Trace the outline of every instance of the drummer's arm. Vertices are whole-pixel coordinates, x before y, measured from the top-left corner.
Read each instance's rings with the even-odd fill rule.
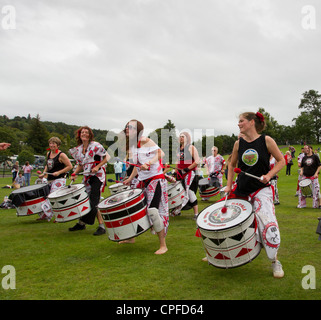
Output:
[[[76,179],[76,175],[78,175],[78,173],[83,171],[83,166],[82,164],[78,164],[77,167],[71,176],[71,179],[74,180]]]
[[[136,177],[137,173],[137,167],[134,167],[131,174],[128,178],[123,181],[123,184],[128,185],[130,185],[131,181],[135,178],[133,177]]]
[[[189,150],[191,154],[193,159],[194,159],[194,162],[185,169],[184,170],[188,169],[187,171],[193,170],[196,166],[197,167],[200,162],[200,160],[198,152],[196,148],[192,145],[191,145]]]
[[[48,178],[48,175],[43,173],[41,174],[39,174],[39,178],[41,179],[44,178]],[[43,172],[47,172],[47,165],[45,165]]]

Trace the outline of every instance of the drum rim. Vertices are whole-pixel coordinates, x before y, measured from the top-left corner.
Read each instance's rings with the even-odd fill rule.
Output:
[[[124,190],[115,194],[111,195],[108,197],[102,200],[97,206],[98,209],[106,209],[106,207],[101,207],[100,205],[106,202],[109,198],[118,196],[123,193],[128,192],[135,190],[137,190],[140,192],[134,197],[127,200],[132,200],[136,198],[137,197],[141,196],[143,194],[143,190],[138,188],[133,188],[135,189]],[[114,204],[110,206],[108,206],[108,208],[112,208],[116,206],[122,205],[128,202],[128,201],[123,202],[125,203],[121,203],[119,202]]]
[[[85,186],[84,184],[72,184],[74,185],[65,186],[58,189],[48,195],[48,198],[51,199],[55,199],[60,198],[67,195],[72,194],[74,192],[76,192],[86,187]],[[61,192],[61,191],[66,189],[70,189],[74,186],[77,186],[75,187],[81,186],[75,190],[71,190],[71,192],[61,195],[56,195],[56,193]]]
[[[303,185],[301,186],[305,187],[308,186],[312,184],[312,180],[307,178],[305,179],[304,179],[299,182],[299,186]],[[305,181],[310,182],[308,184],[304,185],[301,184],[305,182]]]
[[[11,193],[14,194],[19,193],[23,193],[36,190],[39,189],[45,188],[49,185],[46,183],[42,183],[44,184],[36,184],[24,187],[22,187],[18,189],[12,191]]]
[[[222,204],[223,202],[224,201],[220,201],[213,204],[203,209],[198,215],[196,221],[197,227],[205,231],[216,232],[220,232],[229,229],[231,229],[242,224],[246,221],[254,214],[253,210],[253,206],[249,201],[242,199],[232,198],[234,199],[229,199],[226,201],[227,203],[230,201],[240,201],[245,202],[249,204],[251,208],[249,215],[244,219],[238,223],[234,225],[231,226],[221,227],[219,229],[205,228],[199,225],[198,220],[203,212],[209,208],[210,207],[218,204]]]

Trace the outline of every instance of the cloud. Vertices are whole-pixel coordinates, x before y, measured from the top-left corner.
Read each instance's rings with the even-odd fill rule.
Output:
[[[145,126],[154,129],[164,126],[169,118],[179,128],[213,128],[216,134],[238,134],[237,121],[239,113],[264,107],[280,124],[291,125],[291,120],[299,114],[298,106],[301,95],[304,91],[317,88],[319,81],[320,29],[309,31],[302,29],[302,1],[208,0],[121,0],[88,2],[84,1],[35,1],[31,4],[23,1],[7,0],[17,9],[17,30],[0,31],[0,39],[2,46],[0,53],[1,64],[0,97],[2,112],[10,117],[15,115],[40,114],[42,120],[61,121],[71,124],[81,125],[85,124],[98,129],[122,128],[127,121],[133,118],[141,120]],[[321,10],[319,2],[311,1],[317,10]]]

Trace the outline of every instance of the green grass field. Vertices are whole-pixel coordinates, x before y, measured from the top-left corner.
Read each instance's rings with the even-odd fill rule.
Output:
[[[170,218],[170,225],[167,237],[168,252],[160,256],[153,254],[158,248],[158,239],[148,231],[136,238],[136,244],[120,244],[110,241],[106,235],[96,237],[92,235],[96,229],[97,223],[83,231],[69,232],[68,228],[74,225],[74,221],[66,223],[39,222],[36,215],[25,217],[17,217],[14,209],[0,209],[0,270],[7,265],[12,265],[16,272],[16,289],[5,290],[1,285],[6,274],[0,271],[0,300],[116,300],[289,300],[316,300],[321,298],[321,268],[320,253],[321,245],[316,230],[321,209],[312,209],[312,200],[308,199],[306,209],[297,209],[297,199],[295,195],[297,180],[297,163],[294,164],[291,176],[285,176],[285,168],[280,172],[278,185],[281,204],[275,208],[281,232],[281,245],[278,256],[283,265],[285,277],[281,279],[273,279],[271,265],[264,251],[252,262],[240,267],[226,270],[219,269],[201,261],[205,255],[201,239],[195,236],[196,226],[192,211],[183,211],[181,216]],[[304,289],[301,282],[308,274],[302,272],[302,268],[307,265],[314,266],[316,273],[316,289]],[[199,201],[199,211],[218,200],[218,195],[207,202]],[[0,202],[5,196],[10,194],[11,190],[0,188]],[[11,178],[0,178],[0,187],[10,183]],[[109,196],[108,187],[102,196]]]

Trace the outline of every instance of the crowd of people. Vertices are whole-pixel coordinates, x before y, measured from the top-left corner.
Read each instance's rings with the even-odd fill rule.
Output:
[[[284,276],[284,271],[277,255],[281,240],[274,204],[279,204],[277,186],[278,172],[286,165],[286,175],[291,175],[291,168],[296,153],[291,146],[284,156],[275,142],[271,137],[261,134],[265,127],[265,119],[261,113],[248,112],[240,114],[238,124],[240,134],[227,161],[218,153],[218,148],[213,146],[211,155],[206,158],[204,162],[208,177],[215,177],[222,189],[224,175],[228,178],[225,190],[225,195],[250,200],[254,210],[258,226],[258,240],[266,252],[268,258],[272,263],[274,277],[280,278]],[[168,197],[167,193],[168,177],[165,173],[163,164],[164,152],[154,141],[144,135],[144,126],[139,120],[130,120],[125,126],[123,132],[126,138],[126,159],[118,159],[113,163],[116,181],[121,180],[124,185],[142,189],[146,198],[148,215],[152,225],[153,233],[157,234],[159,242],[159,248],[154,254],[163,254],[167,252],[166,236],[168,232],[169,220]],[[85,186],[88,194],[91,206],[90,212],[79,219],[73,227],[69,228],[71,232],[84,230],[87,225],[93,225],[97,218],[99,226],[94,235],[101,235],[106,233],[104,221],[100,212],[97,208],[106,184],[106,173],[105,168],[111,157],[102,145],[94,140],[93,132],[88,126],[78,128],[76,135],[77,146],[68,151],[76,163],[76,168],[70,178],[73,182],[80,173],[83,177],[82,182]],[[180,132],[174,181],[180,181],[184,188],[184,195],[182,208],[192,208],[195,220],[199,214],[197,197],[198,185],[198,175],[197,171],[201,162],[197,149],[193,146],[190,134],[186,132]],[[39,172],[39,178],[50,184],[51,192],[66,185],[66,176],[73,168],[67,155],[58,149],[62,141],[53,136],[49,141],[49,150],[46,156],[46,164],[43,172]],[[307,179],[311,180],[311,193],[314,208],[320,208],[320,188],[318,180],[318,176],[321,166],[319,158],[307,144],[298,158],[298,162],[300,170],[298,177],[298,208],[306,207],[306,196],[299,187],[300,182]],[[28,186],[30,182],[30,173],[32,168],[27,161],[21,171],[17,162],[12,169],[13,181],[21,186]],[[40,218],[51,219],[53,214],[48,203]],[[135,243],[135,237],[121,241],[119,243]],[[11,146],[7,143],[0,143],[0,150],[4,150]],[[235,178],[235,168],[239,169],[240,174]],[[253,175],[261,178],[253,180]]]

